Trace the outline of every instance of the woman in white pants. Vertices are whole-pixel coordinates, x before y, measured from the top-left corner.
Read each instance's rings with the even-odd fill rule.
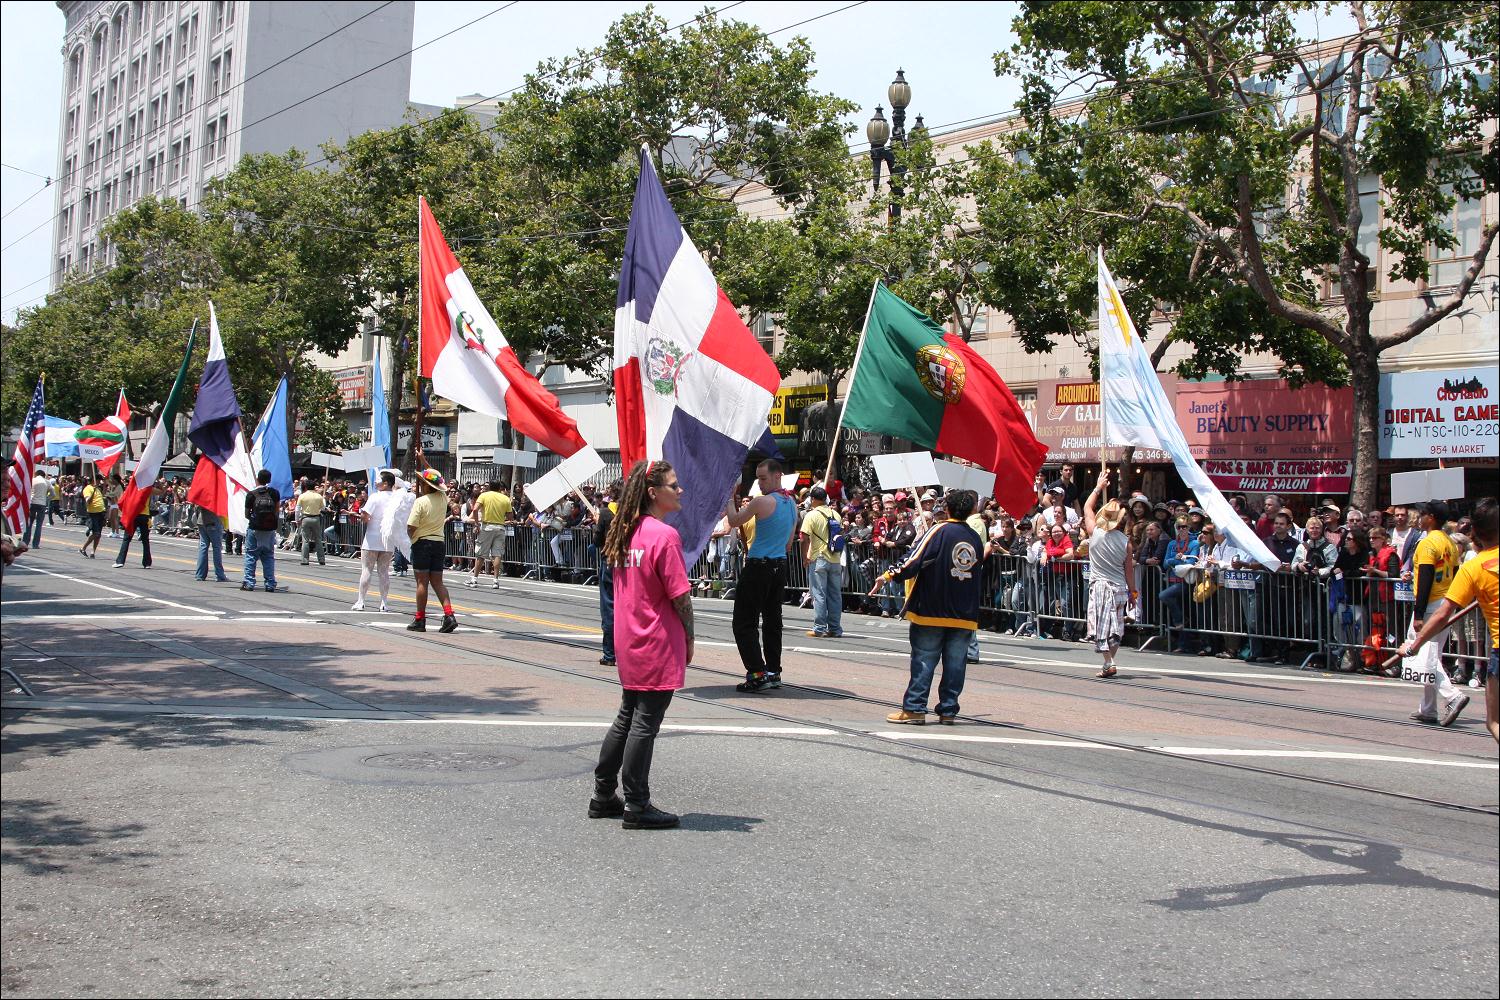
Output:
[[[395,479],[393,472],[386,470],[378,474],[376,491],[372,493],[359,514],[365,526],[361,556],[361,572],[357,598],[351,609],[356,611],[363,610],[372,575],[377,578],[380,600],[379,610],[386,613],[392,560],[397,543],[395,537],[396,527],[404,529],[405,519],[396,517],[401,497],[394,491]]]

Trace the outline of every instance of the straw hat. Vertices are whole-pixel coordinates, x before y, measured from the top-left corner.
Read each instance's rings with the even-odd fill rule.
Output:
[[[1113,531],[1119,526],[1125,515],[1125,511],[1117,500],[1111,500],[1096,514],[1095,521],[1098,528],[1107,531]]]

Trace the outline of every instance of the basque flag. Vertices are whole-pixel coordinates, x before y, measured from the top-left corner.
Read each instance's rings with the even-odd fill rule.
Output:
[[[425,198],[420,198],[420,375],[432,380],[433,391],[471,410],[508,421],[517,431],[565,458],[586,447],[574,420],[564,413],[556,397],[525,369],[477,295],[442,234]],[[423,400],[424,411],[431,406]]]
[[[682,536],[684,555],[690,565],[698,558],[735,487],[748,452],[766,433],[768,415],[781,381],[778,370],[725,295],[677,219],[644,146],[619,283],[614,342],[615,390],[622,463],[627,473],[638,459],[665,460],[674,467],[684,488],[682,510],[669,518]]]
[[[200,380],[195,408],[187,436],[202,452],[187,499],[228,519],[231,531],[244,533],[246,527],[243,508],[243,494],[255,488],[255,470],[245,447],[240,422],[240,410],[235,396],[214,308],[210,301],[210,348]]]

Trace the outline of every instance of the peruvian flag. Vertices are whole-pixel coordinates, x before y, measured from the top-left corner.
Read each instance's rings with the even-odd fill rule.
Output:
[[[78,444],[78,453],[82,459],[94,462],[100,474],[107,475],[124,453],[127,431],[132,412],[122,389],[119,395],[116,413],[97,423],[84,426],[74,432],[74,437]]]
[[[420,198],[420,376],[431,378],[434,391],[473,411],[508,420],[517,431],[565,458],[586,447],[574,420],[563,412],[559,403],[522,364],[475,293],[462,268],[446,242],[424,198]]]
[[[210,348],[200,380],[195,408],[187,436],[202,452],[187,497],[189,501],[228,519],[230,530],[243,534],[247,525],[243,508],[243,496],[255,487],[255,471],[241,434],[240,413],[229,371],[214,307],[210,301]]]

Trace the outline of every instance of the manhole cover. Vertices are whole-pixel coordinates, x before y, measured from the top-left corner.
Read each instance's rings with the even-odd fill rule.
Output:
[[[290,754],[284,759],[292,770],[327,779],[369,785],[464,785],[494,782],[508,783],[575,778],[589,773],[593,769],[592,753],[580,757],[566,747],[555,748],[523,746],[512,743],[410,743],[329,748]]]
[[[364,758],[361,763],[369,767],[384,769],[396,769],[420,771],[486,771],[515,766],[520,762],[515,759],[497,754],[455,750],[418,750],[376,755]]]

